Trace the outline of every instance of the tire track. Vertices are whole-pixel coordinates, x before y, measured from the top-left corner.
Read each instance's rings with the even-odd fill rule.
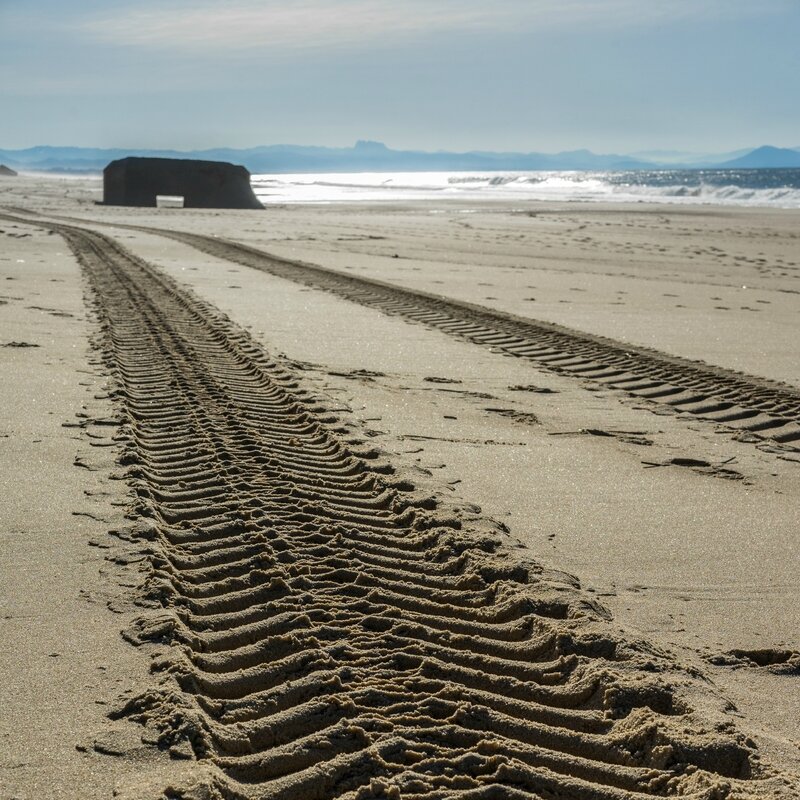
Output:
[[[67,241],[89,279],[102,325],[104,358],[119,384],[114,393],[126,421],[118,437],[127,444],[119,460],[138,499],[128,514],[136,523],[120,535],[142,540],[152,568],[139,601],[152,609],[125,635],[131,642],[167,644],[154,663],[162,681],[118,711],[147,725],[152,739],[175,755],[200,757],[216,765],[203,797],[242,798],[403,798],[407,800],[518,798],[619,800],[676,795],[695,798],[786,797],[782,782],[762,777],[743,738],[709,716],[693,713],[674,686],[690,680],[658,652],[615,636],[579,593],[518,559],[489,525],[422,495],[374,452],[366,449],[298,387],[296,380],[223,315],[103,234],[64,225],[52,225]]]
[[[743,438],[766,439],[794,448],[793,443],[800,442],[800,390],[794,386],[586,333],[555,324],[515,316],[483,307],[362,277],[356,277],[311,264],[278,257],[243,244],[217,237],[141,226],[127,226],[137,230],[174,239],[210,255],[273,274],[313,288],[325,290],[351,301],[426,325],[456,337],[523,359],[549,370],[606,385],[642,399],[736,430]]]
[[[220,237],[151,227],[94,221],[90,224],[106,225],[167,237],[196,248],[202,252],[314,288],[330,292],[351,301],[431,327],[458,338],[533,362],[537,367],[597,383],[687,415],[728,427],[744,441],[772,440],[782,449],[797,450],[800,446],[800,388],[791,385],[579,331],[553,323],[518,317],[488,308],[371,279],[344,274],[331,269],[281,257]],[[13,211],[31,214],[24,209],[6,207]],[[57,218],[85,224],[87,220]],[[27,222],[22,218],[6,217],[17,222]]]

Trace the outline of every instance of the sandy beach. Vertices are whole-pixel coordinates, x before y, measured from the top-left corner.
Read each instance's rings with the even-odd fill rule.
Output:
[[[800,796],[800,559],[796,546],[800,500],[800,211],[712,206],[437,202],[269,207],[262,212],[103,207],[99,180],[20,177],[0,181],[0,354],[2,522],[1,527],[0,798],[376,797],[787,798]]]

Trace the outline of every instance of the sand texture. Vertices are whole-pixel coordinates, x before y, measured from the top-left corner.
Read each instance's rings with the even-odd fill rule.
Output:
[[[621,208],[290,208],[245,213],[94,207],[97,183],[20,178],[1,198],[2,366],[8,415],[3,475],[10,513],[3,532],[4,636],[4,714],[0,728],[0,797],[257,798],[792,798],[800,793],[797,507],[800,460],[800,379],[797,374],[798,214],[715,209]]]

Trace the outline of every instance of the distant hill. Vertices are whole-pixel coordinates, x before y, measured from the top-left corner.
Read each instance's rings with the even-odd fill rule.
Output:
[[[673,150],[652,150],[635,152],[630,154],[632,157],[664,167],[683,168],[708,167],[743,156],[751,152],[752,148],[746,148],[724,153],[703,153]]]
[[[8,167],[4,164],[0,164],[0,176],[12,177],[16,177],[18,173],[14,170]]]
[[[771,168],[800,168],[800,151],[792,149],[767,146],[762,146],[742,156],[718,165],[719,168],[726,169]]]
[[[40,146],[21,150],[0,150],[0,158],[18,169],[33,171],[100,172],[110,161],[127,156],[140,156],[231,161],[245,166],[253,173],[286,173],[394,171],[567,170],[594,170],[652,168],[654,164],[622,155],[597,155],[585,149],[555,154],[531,153],[502,153],[474,151],[463,153],[392,150],[380,142],[358,141],[353,148],[336,148],[287,145],[264,146],[247,149],[218,148],[199,151],[135,150]]]
[[[113,160],[131,156],[198,159],[232,162],[246,166],[252,173],[381,172],[449,171],[605,170],[728,168],[800,167],[800,150],[764,146],[754,150],[715,155],[695,156],[674,151],[652,151],[635,155],[597,154],[585,149],[552,154],[478,151],[463,152],[394,150],[379,142],[361,140],[352,147],[341,148],[289,145],[270,145],[246,149],[218,148],[190,151],[42,146],[16,150],[0,150],[0,161],[17,170],[69,173],[97,173]]]

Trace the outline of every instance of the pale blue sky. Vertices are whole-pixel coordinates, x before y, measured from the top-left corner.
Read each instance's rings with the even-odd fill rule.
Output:
[[[658,148],[712,152],[759,145],[800,146],[800,0],[293,0],[0,0],[0,149],[46,144],[122,147],[192,148],[287,143],[344,146],[360,138],[380,140],[397,149],[556,151],[584,147],[600,152],[628,152]]]

